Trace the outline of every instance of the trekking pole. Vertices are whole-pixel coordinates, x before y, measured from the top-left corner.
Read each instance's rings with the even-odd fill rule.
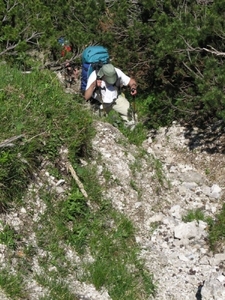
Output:
[[[98,97],[100,101],[101,105],[103,105],[102,102],[104,101],[102,101],[101,86],[100,88],[97,84],[97,81],[100,80],[100,76],[97,75],[96,84],[96,89],[98,96]],[[101,117],[101,109],[99,105],[99,117]]]
[[[132,109],[134,122],[136,123],[136,95],[132,95],[132,99],[133,97],[132,102]]]
[[[104,103],[103,102],[102,97],[101,86],[97,86],[97,80],[101,80],[101,79],[98,75],[97,77],[96,84],[96,88],[98,91],[98,93],[101,105],[102,105],[103,111],[103,115],[106,116],[107,114]],[[99,115],[101,118],[101,109],[99,106]]]

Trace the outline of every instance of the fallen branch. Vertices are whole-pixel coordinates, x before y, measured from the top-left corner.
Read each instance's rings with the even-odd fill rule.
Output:
[[[12,137],[8,139],[7,139],[4,141],[0,143],[0,148],[9,147],[10,147],[14,146],[13,142],[24,137],[24,135],[19,135],[17,136]]]
[[[221,52],[215,49],[214,47],[210,46],[209,46],[211,49],[204,48],[202,49],[212,54],[215,54],[217,56],[225,56],[225,52]]]
[[[74,169],[71,164],[72,163],[67,162],[66,165],[67,168],[70,172],[72,176],[75,180],[80,190],[85,198],[88,198],[88,196],[81,181],[79,179]]]

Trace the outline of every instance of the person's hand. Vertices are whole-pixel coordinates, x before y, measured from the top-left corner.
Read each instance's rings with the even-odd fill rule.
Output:
[[[96,81],[96,85],[97,87],[101,87],[102,80],[101,79],[97,79]]]
[[[132,88],[130,93],[131,93],[132,96],[135,96],[137,93],[137,89],[136,88]]]

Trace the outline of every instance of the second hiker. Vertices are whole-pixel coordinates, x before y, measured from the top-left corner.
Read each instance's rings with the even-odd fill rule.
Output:
[[[91,73],[88,79],[86,89],[84,95],[86,101],[90,100],[95,102],[97,100],[100,105],[100,109],[104,112],[108,113],[112,109],[119,113],[124,121],[126,126],[133,127],[135,123],[136,119],[135,112],[132,112],[129,101],[123,96],[120,92],[122,86],[129,86],[131,95],[134,96],[137,94],[137,85],[136,81],[132,78],[123,73],[120,69],[116,68],[111,64],[108,63],[102,66],[98,72],[94,71]]]

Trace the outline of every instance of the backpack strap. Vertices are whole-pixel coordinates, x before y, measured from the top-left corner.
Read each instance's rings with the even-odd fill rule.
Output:
[[[117,78],[117,79],[113,86],[116,87],[117,91],[117,98],[116,97],[113,101],[114,104],[115,102],[118,97],[121,93],[121,78],[117,76],[119,75],[116,72]],[[97,95],[97,97],[96,97],[99,102],[103,105],[103,111],[105,106],[102,99],[102,90],[106,88],[105,87],[103,88],[99,87],[96,85],[95,91]],[[95,70],[96,72],[97,80],[100,80],[101,78],[102,77],[98,76],[98,72],[99,71]]]
[[[114,85],[117,89],[118,95],[118,97],[121,93],[121,78],[119,77],[118,76],[117,72],[116,75],[117,73],[117,79]]]
[[[97,86],[97,80],[101,79],[100,78],[97,73],[98,72],[96,69],[96,73],[97,77],[96,80],[96,84],[95,93],[96,91],[98,101],[102,103],[103,105],[102,95],[102,91],[101,93],[102,88]]]

